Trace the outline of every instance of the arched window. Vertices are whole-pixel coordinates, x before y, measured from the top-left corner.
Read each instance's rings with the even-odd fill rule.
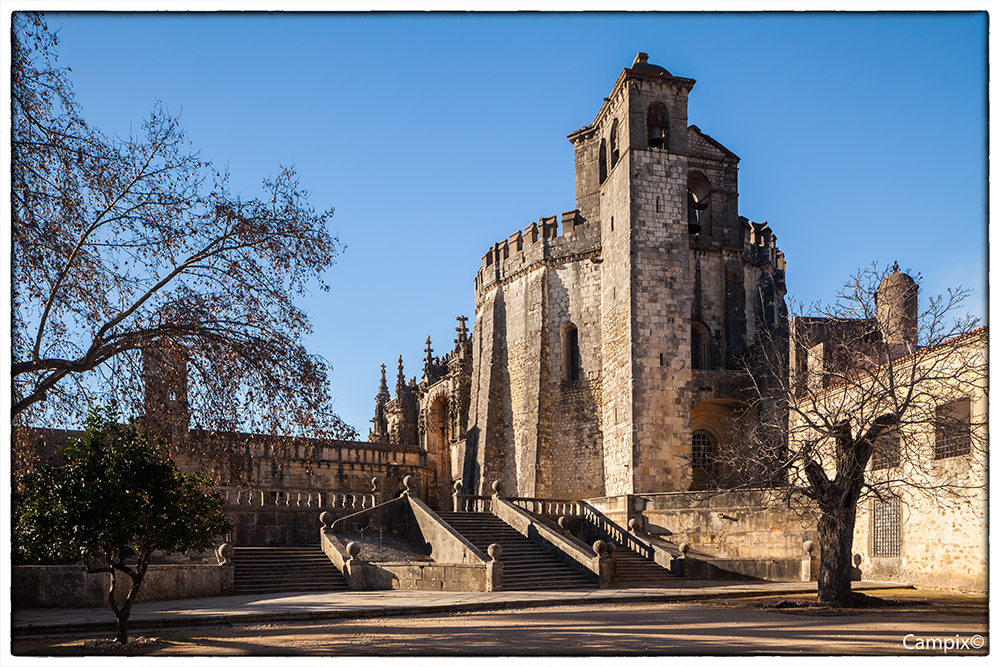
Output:
[[[605,140],[603,138],[600,145],[598,161],[599,163],[599,184],[603,184],[607,177],[607,149]]]
[[[619,158],[618,135],[618,119],[615,119],[612,124],[610,136],[611,164],[610,165],[613,170]]]
[[[691,368],[694,370],[704,370],[709,369],[711,351],[710,344],[711,336],[708,327],[703,323],[693,319],[691,326]]]
[[[665,149],[668,147],[668,116],[667,107],[663,104],[659,102],[654,102],[648,107],[647,114],[647,147]]]
[[[707,178],[699,172],[688,172],[688,217],[689,233],[697,234],[703,232],[711,236],[711,221],[712,215],[710,198],[711,192],[711,186]]]
[[[692,434],[692,451],[691,456],[692,478],[692,489],[704,489],[714,485],[714,439],[707,431],[697,431]]]
[[[580,361],[578,335],[577,327],[573,323],[568,323],[561,329],[561,348],[562,380],[565,382],[574,382],[580,380]]]

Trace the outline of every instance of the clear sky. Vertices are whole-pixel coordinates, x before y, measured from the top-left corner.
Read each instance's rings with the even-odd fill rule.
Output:
[[[437,356],[451,349],[457,315],[474,316],[473,278],[487,248],[534,221],[575,208],[573,152],[566,135],[591,123],[616,79],[640,50],[675,75],[698,80],[690,96],[689,121],[740,156],[739,213],[754,221],[768,221],[786,258],[789,297],[801,302],[828,300],[854,271],[875,261],[923,274],[925,294],[961,285],[975,290],[969,310],[985,319],[987,306],[987,17],[985,13],[628,13],[238,14],[50,13],[49,26],[60,31],[60,63],[70,67],[83,117],[109,134],[126,135],[158,100],[177,114],[202,156],[227,169],[244,196],[257,196],[261,180],[283,164],[295,164],[316,208],[336,207],[333,228],[348,248],[327,277],[332,289],[302,301],[316,325],[309,348],[331,362],[335,409],[366,437],[382,362],[394,378],[397,355],[403,355],[407,378],[421,373],[425,337],[430,336]]]

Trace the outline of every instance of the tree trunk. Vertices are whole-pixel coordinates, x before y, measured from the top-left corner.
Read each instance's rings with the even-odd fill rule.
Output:
[[[118,607],[114,599],[115,578],[112,572],[112,579],[111,589],[109,596],[112,608],[117,620],[117,634],[116,641],[121,644],[126,644],[128,640],[128,621],[133,604],[137,598],[147,569],[150,553],[145,552],[140,555],[136,569],[132,570],[123,562],[116,563],[115,567],[130,577],[131,581],[131,587],[122,606]]]
[[[856,521],[856,510],[861,488],[860,482],[846,484],[840,483],[831,484],[825,497],[820,503],[821,514],[818,523],[819,544],[821,549],[818,579],[818,602],[847,607],[851,602],[851,586],[853,562],[853,537]]]
[[[111,607],[116,618],[117,628],[116,642],[122,644],[126,644],[128,640],[128,620],[132,606],[133,594],[131,590],[127,596],[125,601],[120,608],[115,599],[117,577],[114,569],[112,569],[111,576],[111,584],[108,596]],[[133,582],[133,591],[135,587]]]

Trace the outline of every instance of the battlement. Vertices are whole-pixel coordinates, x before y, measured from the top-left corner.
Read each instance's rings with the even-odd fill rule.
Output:
[[[744,243],[748,248],[748,253],[752,259],[762,263],[767,262],[771,263],[776,269],[783,270],[785,266],[783,253],[778,249],[775,235],[766,221],[758,223],[749,221],[745,218],[740,218],[747,223],[744,229]]]
[[[600,232],[596,225],[589,225],[577,209],[561,213],[561,224],[557,216],[543,217],[511,235],[506,239],[493,245],[482,258],[482,263],[475,279],[475,289],[477,294],[486,286],[500,281],[543,260],[561,258],[588,251],[599,251]]]

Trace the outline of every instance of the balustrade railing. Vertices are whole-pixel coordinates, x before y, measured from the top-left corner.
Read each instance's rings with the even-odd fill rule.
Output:
[[[454,511],[465,512],[471,512],[492,513],[491,496],[483,495],[467,495],[459,494],[453,496],[455,502],[453,507]]]
[[[642,556],[649,559],[654,559],[654,552],[652,547],[639,539],[614,522],[608,519],[588,505],[581,503],[582,517],[590,526],[592,531],[599,536],[614,542],[618,545],[633,551]]]
[[[376,496],[372,491],[297,489],[257,487],[247,488],[221,486],[214,489],[222,498],[224,505],[256,507],[325,508],[364,509],[376,505]]]
[[[517,497],[512,497],[505,500],[527,511],[537,515],[558,517],[563,516],[582,516],[583,506],[581,502],[572,500],[539,498]]]

